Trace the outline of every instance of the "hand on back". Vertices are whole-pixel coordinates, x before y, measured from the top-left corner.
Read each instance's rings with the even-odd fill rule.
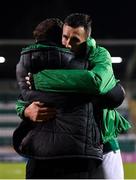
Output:
[[[36,102],[32,102],[28,107],[27,106],[24,112],[24,116],[35,122],[46,121],[51,119],[55,117],[56,115],[56,109],[51,107],[46,107],[43,105],[45,104],[37,101]]]

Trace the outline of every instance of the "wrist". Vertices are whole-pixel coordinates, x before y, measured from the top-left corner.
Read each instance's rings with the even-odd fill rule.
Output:
[[[22,115],[26,118],[29,118],[29,109],[30,108],[26,107],[25,108]]]

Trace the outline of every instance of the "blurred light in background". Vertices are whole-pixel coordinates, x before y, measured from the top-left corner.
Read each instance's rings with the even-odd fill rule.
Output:
[[[0,63],[4,63],[5,62],[5,58],[1,56],[0,57]]]
[[[120,57],[112,57],[112,63],[121,63],[122,62],[122,58]]]

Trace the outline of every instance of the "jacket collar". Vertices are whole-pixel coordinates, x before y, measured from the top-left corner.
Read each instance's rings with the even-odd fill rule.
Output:
[[[87,42],[86,40],[87,46],[87,53],[91,53],[93,55],[95,51],[96,47],[96,41],[92,38],[91,37],[87,38]]]

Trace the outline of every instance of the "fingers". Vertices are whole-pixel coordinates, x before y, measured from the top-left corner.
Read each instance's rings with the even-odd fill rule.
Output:
[[[54,112],[43,112],[45,113],[41,113],[37,116],[40,117],[38,116],[43,117],[55,117],[56,115],[56,113]],[[38,119],[38,118],[37,117],[37,119]]]
[[[30,78],[27,76],[24,78],[28,81],[30,81]]]
[[[32,103],[35,103],[33,104],[39,107],[38,111],[40,112],[38,113],[45,113],[43,112],[47,113],[52,112],[56,113],[56,108],[50,107],[44,107],[45,104],[38,101]]]
[[[38,106],[39,107],[45,106],[44,105],[44,103],[42,103],[39,101],[34,101],[33,104]]]
[[[56,109],[54,108],[41,107],[40,109],[39,107],[39,113],[56,113]]]
[[[40,122],[45,121],[47,121],[56,117],[56,109],[54,108],[39,108],[38,113],[36,119],[36,121]]]
[[[55,118],[56,114],[54,113],[48,114],[50,113],[40,113],[35,120],[37,122],[41,122],[50,120],[54,118]]]
[[[29,71],[28,75],[30,79],[32,76],[32,75]]]
[[[32,75],[29,71],[28,76],[25,77],[26,82],[29,87],[29,89],[32,89],[31,85]]]
[[[39,101],[35,101],[31,104],[33,104],[33,106],[37,106],[40,113],[41,112],[45,112],[44,111],[46,112],[49,111],[47,112],[54,111],[56,112],[56,108],[52,107],[45,107],[45,104]]]
[[[25,117],[27,117],[33,121],[35,122],[39,121],[38,122],[46,121],[50,119],[55,118],[56,114],[56,109],[54,108],[46,107],[44,106],[45,104],[38,101],[36,101],[34,102],[27,107],[26,108],[24,112]]]

